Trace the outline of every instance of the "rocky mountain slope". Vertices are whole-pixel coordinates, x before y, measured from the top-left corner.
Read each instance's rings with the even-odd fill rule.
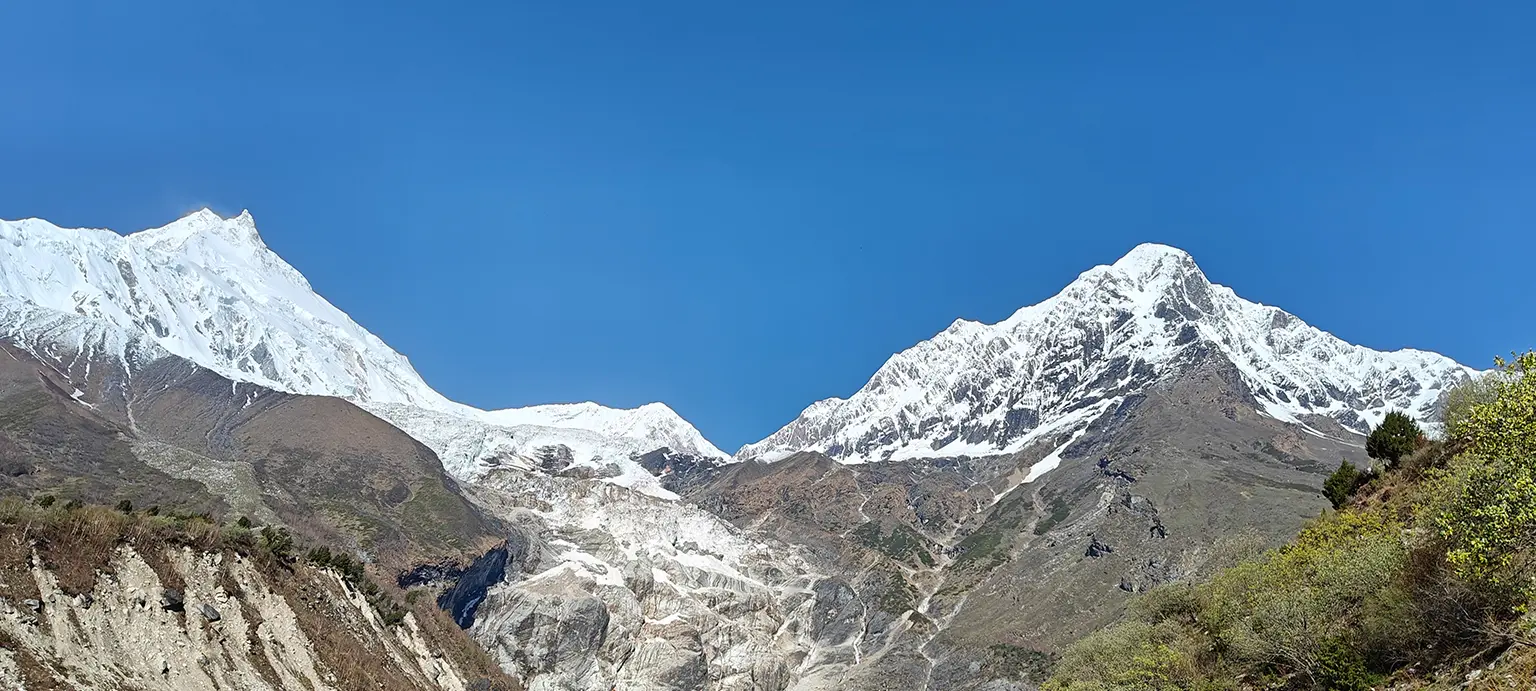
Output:
[[[418,611],[382,610],[340,571],[282,557],[243,531],[191,519],[128,513],[100,507],[34,506],[0,499],[0,686],[9,689],[277,689],[506,690],[520,689],[440,613],[428,607]]]
[[[387,423],[340,399],[288,394],[232,381],[173,355],[146,361],[133,371],[62,347],[40,357],[29,349],[0,338],[0,488],[25,496],[45,494],[110,505],[122,500],[231,520],[241,516],[264,522],[283,522],[305,537],[324,543],[343,545],[393,568],[419,560],[471,556],[499,540],[499,523],[466,500],[431,451]]]
[[[1223,553],[1282,542],[1325,506],[1317,487],[1341,457],[1363,465],[1363,431],[1393,408],[1423,419],[1433,416],[1443,392],[1476,372],[1446,358],[1418,351],[1381,353],[1345,343],[1277,309],[1255,305],[1208,281],[1185,252],[1144,244],[1113,265],[1090,269],[1060,294],[992,326],[962,320],[931,340],[894,356],[854,396],[815,403],[796,421],[737,455],[748,462],[712,471],[684,495],[739,525],[799,545],[819,564],[863,564],[840,575],[851,583],[881,570],[898,575],[901,585],[874,599],[854,589],[865,612],[885,608],[893,617],[850,642],[857,655],[803,672],[793,688],[1028,689],[1044,680],[1056,650],[1118,618],[1134,593],[1199,574]]]
[[[114,361],[127,371],[164,354],[174,354],[234,380],[284,392],[345,398],[377,414],[432,446],[451,473],[466,478],[491,466],[534,459],[536,448],[565,445],[574,465],[585,466],[621,484],[664,493],[629,457],[661,448],[722,461],[728,458],[681,418],[660,402],[625,411],[588,403],[483,411],[449,401],[428,386],[405,359],[313,291],[305,278],[264,245],[248,212],[227,220],[205,209],[163,227],[123,236],[108,230],[60,228],[41,220],[0,221],[0,319],[6,336],[19,343],[64,344],[91,358]]]
[[[1186,252],[1162,245],[1140,245],[1114,264],[1089,269],[1059,294],[990,325],[960,319],[934,338],[894,355],[852,397],[819,401],[779,431],[738,451],[738,458],[773,460],[797,451],[818,450],[846,463],[947,456],[984,456],[1015,452],[1048,433],[1081,428],[1090,418],[1144,392],[1151,383],[1179,374],[1174,364],[1191,349],[1212,348],[1232,363],[1266,415],[1302,426],[1321,415],[1361,433],[1391,410],[1405,410],[1422,419],[1431,414],[1441,392],[1473,371],[1437,354],[1411,350],[1383,353],[1347,343],[1279,309],[1245,301],[1228,288],[1210,283]]]

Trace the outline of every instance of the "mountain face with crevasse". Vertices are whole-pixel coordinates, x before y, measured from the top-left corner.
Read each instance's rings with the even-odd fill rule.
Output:
[[[1144,244],[1110,266],[1091,268],[1059,294],[991,326],[964,320],[889,359],[856,394],[814,403],[789,425],[730,459],[662,403],[622,411],[587,402],[486,412],[450,401],[427,386],[405,359],[325,300],[263,244],[248,213],[227,220],[204,210],[163,227],[123,236],[110,231],[62,229],[37,219],[0,223],[0,409],[0,489],[19,495],[79,488],[96,503],[162,501],[179,492],[196,510],[286,524],[349,548],[354,558],[399,571],[401,587],[427,588],[509,674],[538,691],[950,689],[1000,691],[1034,689],[1060,647],[1118,617],[1137,592],[1197,576],[1235,541],[1277,545],[1327,505],[1317,488],[1341,458],[1364,464],[1362,431],[1392,408],[1428,419],[1444,390],[1475,372],[1439,355],[1411,350],[1385,353],[1354,346],[1208,281],[1187,253]]]

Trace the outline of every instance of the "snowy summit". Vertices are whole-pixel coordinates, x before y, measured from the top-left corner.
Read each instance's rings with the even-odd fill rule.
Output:
[[[205,208],[165,226],[123,236],[109,230],[62,228],[42,220],[0,221],[0,312],[5,336],[27,347],[48,351],[62,344],[81,353],[112,357],[129,371],[149,358],[175,354],[232,379],[287,392],[345,398],[385,418],[434,449],[450,472],[467,477],[499,464],[528,464],[539,449],[562,445],[571,450],[571,464],[606,470],[612,481],[660,494],[667,493],[629,457],[665,447],[675,452],[723,460],[729,458],[668,407],[658,402],[627,410],[584,403],[485,411],[451,401],[427,385],[406,359],[315,292],[303,276],[265,246],[248,211],[227,219]]]
[[[1188,253],[1166,245],[1142,244],[1111,265],[1090,268],[1058,294],[992,325],[959,319],[941,333],[891,357],[856,394],[813,403],[798,418],[760,442],[746,445],[737,454],[740,459],[774,460],[798,451],[816,450],[848,463],[928,457],[997,455],[1017,451],[1045,435],[1077,430],[1153,383],[1179,372],[1185,354],[1211,348],[1231,361],[1266,414],[1285,421],[1304,425],[1309,416],[1325,416],[1361,433],[1391,410],[1404,410],[1422,419],[1430,416],[1443,390],[1476,372],[1438,354],[1412,350],[1381,352],[1347,343],[1279,309],[1244,300],[1228,288],[1210,283]]]

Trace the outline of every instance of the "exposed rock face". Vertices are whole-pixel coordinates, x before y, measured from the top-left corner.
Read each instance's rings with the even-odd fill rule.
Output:
[[[817,578],[796,550],[755,540],[711,514],[697,508],[594,482],[506,472],[492,474],[475,488],[475,497],[516,525],[517,539],[528,546],[523,568],[507,568],[507,580],[487,591],[470,632],[533,689],[784,689],[792,678],[792,654],[822,641],[835,646],[844,642],[796,632],[813,613],[811,585]]]
[[[345,655],[365,656],[381,675],[395,680],[397,688],[464,690],[480,680],[455,667],[429,639],[411,615],[398,627],[385,626],[366,602],[334,576],[318,574],[316,581],[288,575],[307,584],[295,591],[293,583],[280,585],[243,558],[219,554],[199,554],[187,549],[169,549],[162,557],[182,588],[168,588],[163,576],[136,551],[124,546],[111,560],[110,573],[100,573],[89,596],[66,593],[55,573],[39,566],[6,571],[25,574],[24,581],[6,583],[7,591],[34,590],[43,605],[36,614],[8,597],[0,597],[0,631],[9,643],[0,664],[0,685],[8,689],[81,688],[85,689],[254,690],[354,688],[362,681],[345,673]],[[160,606],[166,595],[187,605],[186,611]],[[304,609],[320,606],[326,611],[322,619],[304,613]],[[294,602],[291,592],[303,593],[304,602]]]
[[[477,609],[484,599],[487,590],[505,578],[509,557],[509,550],[516,551],[516,546],[503,545],[490,551],[478,558],[466,569],[456,577],[453,588],[444,593],[438,600],[439,606],[449,612],[457,624],[466,629],[473,626]],[[519,563],[523,555],[518,553]],[[526,540],[519,540],[525,546]]]

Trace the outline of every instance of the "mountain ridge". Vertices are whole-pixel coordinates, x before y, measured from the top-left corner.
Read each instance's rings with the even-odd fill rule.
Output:
[[[228,377],[285,392],[343,397],[385,418],[420,439],[440,432],[411,426],[455,424],[457,437],[481,436],[482,442],[462,448],[507,450],[509,439],[535,435],[547,445],[584,448],[571,461],[657,494],[667,493],[629,457],[663,447],[721,461],[729,458],[667,405],[654,403],[629,409],[608,408],[592,403],[558,404],[487,411],[451,401],[426,384],[407,359],[315,292],[305,278],[265,245],[248,210],[228,220],[204,208],[164,226],[122,235],[103,229],[65,229],[40,219],[0,222],[0,310],[7,312],[6,334],[45,349],[57,343],[95,344],[126,364],[130,351],[162,351],[185,358]],[[437,447],[446,468],[460,477],[474,476],[493,464],[530,459],[455,454]],[[437,415],[405,414],[420,409]]]
[[[1145,242],[1114,263],[1090,268],[1057,294],[992,324],[959,319],[934,337],[892,355],[853,396],[822,399],[764,440],[742,446],[736,458],[771,460],[799,451],[819,450],[848,463],[911,457],[1002,454],[1018,450],[1085,405],[1134,394],[1168,373],[1177,353],[1197,343],[1217,348],[1237,365],[1268,415],[1306,427],[1309,417],[1321,414],[1358,433],[1393,408],[1403,408],[1421,420],[1429,417],[1440,390],[1475,371],[1443,356],[1415,349],[1384,352],[1350,344],[1306,323],[1282,309],[1244,300],[1230,288],[1209,282],[1187,251]]]
[[[1103,409],[1166,375],[1174,353],[1197,341],[1220,349],[1242,372],[1268,415],[1303,426],[1320,414],[1358,433],[1391,408],[1403,408],[1422,420],[1430,414],[1438,390],[1475,371],[1437,354],[1409,348],[1385,353],[1345,342],[1278,308],[1244,300],[1229,288],[1209,282],[1187,251],[1156,243],[1139,244],[1116,262],[1089,268],[1059,293],[991,324],[959,318],[934,337],[892,355],[857,393],[813,402],[800,416],[769,436],[728,456],[662,402],[622,410],[585,402],[486,411],[451,401],[427,385],[406,359],[314,291],[306,279],[265,245],[248,210],[226,219],[205,208],[161,227],[123,235],[103,229],[64,229],[40,219],[0,222],[0,261],[15,268],[0,277],[0,292],[38,307],[109,323],[154,345],[237,379],[285,391],[346,397],[419,437],[438,439],[435,449],[453,474],[467,478],[504,464],[529,466],[537,448],[565,445],[576,465],[664,496],[650,474],[629,461],[661,447],[714,460],[775,459],[801,450],[823,451],[843,462],[866,462],[900,457],[1007,454],[1064,425],[1081,424],[1085,408]]]

